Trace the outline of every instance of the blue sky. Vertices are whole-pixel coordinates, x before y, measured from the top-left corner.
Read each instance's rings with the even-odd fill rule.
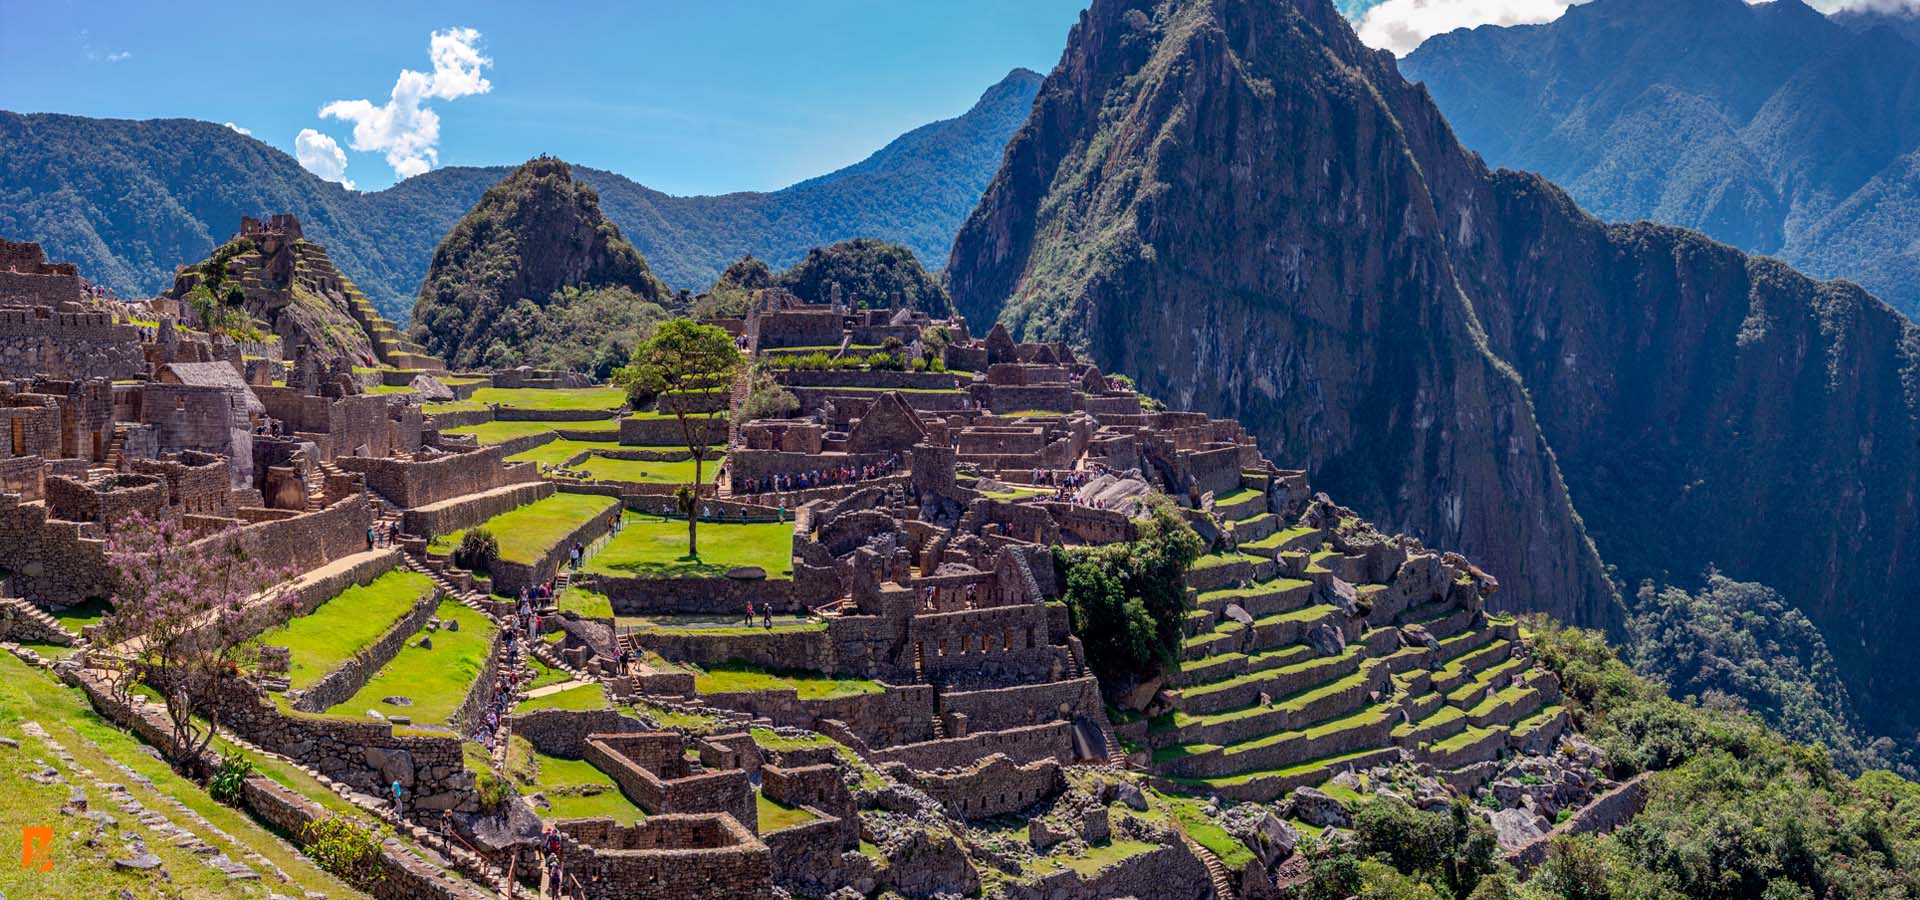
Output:
[[[807,2],[469,3],[432,8],[417,3],[85,3],[62,0],[0,0],[0,109],[122,118],[184,117],[234,123],[274,146],[295,154],[297,136],[311,128],[309,167],[367,191],[392,184],[400,167],[515,163],[542,152],[620,172],[654,188],[680,194],[774,189],[858,160],[908,128],[961,113],[1014,66],[1051,71],[1085,0],[966,0],[960,3],[811,0]],[[411,102],[388,107],[402,69],[416,70]],[[437,119],[437,140],[423,145],[422,109]],[[345,161],[344,171],[328,172],[329,138]],[[436,32],[446,53],[438,71],[428,46]],[[327,118],[319,114],[329,103],[363,100]],[[353,148],[358,123],[376,150]]]

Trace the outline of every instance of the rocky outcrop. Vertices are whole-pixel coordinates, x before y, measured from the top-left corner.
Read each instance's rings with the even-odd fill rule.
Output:
[[[1537,176],[1488,169],[1459,145],[1424,90],[1401,79],[1390,56],[1365,49],[1326,0],[1098,0],[1084,16],[990,188],[956,241],[948,276],[957,307],[974,322],[998,318],[1024,339],[1064,339],[1169,403],[1242,419],[1276,461],[1314,470],[1317,482],[1386,527],[1466,552],[1501,581],[1494,607],[1536,609],[1589,625],[1614,622],[1616,603],[1601,558],[1627,579],[1685,576],[1709,565],[1779,588],[1828,632],[1851,684],[1895,734],[1920,711],[1889,675],[1920,629],[1911,587],[1920,577],[1920,331],[1854,285],[1818,282],[1676,228],[1599,223]]]

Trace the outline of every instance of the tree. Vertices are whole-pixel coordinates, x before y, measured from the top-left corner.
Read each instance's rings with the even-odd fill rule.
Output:
[[[753,376],[749,393],[740,412],[743,421],[784,417],[798,410],[800,403],[795,395],[786,390],[765,371],[758,371]]]
[[[113,686],[124,701],[135,683],[145,682],[161,690],[174,731],[167,756],[180,768],[200,756],[220,728],[220,704],[210,701],[229,687],[258,656],[249,612],[260,606],[291,604],[294,595],[283,587],[294,574],[254,557],[238,539],[235,528],[204,538],[193,533],[178,519],[151,519],[136,513],[116,523],[107,540],[106,555],[115,576],[112,612],[103,620],[103,645],[121,649],[127,664]]]
[[[1064,596],[1073,629],[1088,649],[1088,662],[1102,677],[1145,678],[1178,660],[1186,602],[1184,576],[1203,548],[1200,538],[1184,521],[1178,509],[1162,495],[1150,502],[1147,516],[1135,521],[1137,539],[1127,543],[1071,550],[1055,548],[1055,560],[1065,586]]]
[[[702,412],[723,407],[744,361],[731,336],[723,329],[682,318],[667,321],[635,351],[631,364],[616,373],[615,381],[627,388],[630,398],[638,402],[652,397],[661,410],[675,415],[695,464],[693,482],[677,493],[682,511],[688,516],[689,558],[697,559],[698,488],[702,481],[702,461],[707,450],[705,429],[696,427],[695,421],[711,421],[712,415]]]

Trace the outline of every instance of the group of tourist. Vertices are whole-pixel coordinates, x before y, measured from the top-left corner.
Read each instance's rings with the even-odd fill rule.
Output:
[[[792,474],[762,476],[757,479],[750,477],[735,481],[736,492],[748,495],[785,492],[852,483],[879,478],[894,474],[900,466],[899,453],[892,453],[884,463],[838,466]]]
[[[479,739],[491,755],[496,745],[496,734],[509,702],[517,690],[522,676],[519,661],[520,652],[516,632],[509,630],[504,635],[503,650],[507,675],[497,676],[493,694],[483,714],[481,733]]]
[[[542,617],[535,605],[536,600],[542,608],[554,597],[554,582],[550,580],[530,588],[523,587],[520,592],[518,605],[516,611],[516,631],[523,633],[530,639],[537,638],[542,624]]]
[[[383,526],[376,522],[368,527],[366,535],[367,539],[367,549],[370,551],[382,546],[398,546],[399,534],[398,523],[394,522]]]
[[[762,625],[768,632],[772,629],[771,612],[771,603],[762,603],[761,608]],[[744,623],[749,628],[753,626],[755,615],[755,607],[753,601],[747,600],[746,605]]]
[[[276,438],[284,437],[284,426],[282,421],[275,419],[270,416],[262,416],[261,420],[255,426],[253,432],[254,436],[270,436]]]

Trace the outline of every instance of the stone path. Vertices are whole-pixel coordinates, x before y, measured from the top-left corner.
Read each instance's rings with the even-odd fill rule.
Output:
[[[585,686],[597,683],[592,681],[574,679],[561,683],[549,685],[534,689],[525,693],[522,699],[533,699],[559,693],[577,687]]]
[[[56,759],[63,763],[72,777],[43,762],[42,772],[29,776],[45,784],[68,784],[71,794],[62,808],[63,814],[86,817],[102,827],[113,827],[121,821],[105,811],[92,810],[87,785],[139,827],[139,832],[131,826],[121,832],[126,851],[115,858],[115,866],[136,869],[159,868],[164,862],[149,850],[148,841],[162,842],[196,856],[231,881],[260,881],[263,869],[281,883],[292,884],[292,879],[272,862],[173,797],[160,790],[151,779],[107,754],[98,744],[83,736],[78,739],[110,762],[125,782],[109,781],[87,767],[37,722],[23,722],[21,732],[42,742]],[[241,851],[246,862],[234,859],[221,845]]]

